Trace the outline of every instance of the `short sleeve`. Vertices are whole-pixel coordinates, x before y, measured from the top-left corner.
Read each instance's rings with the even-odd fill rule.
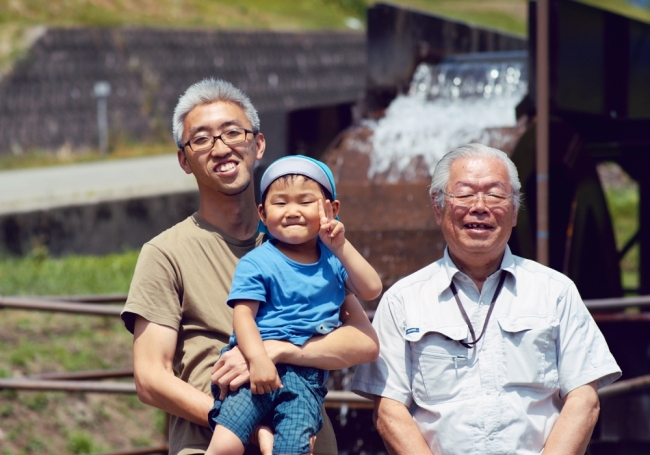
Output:
[[[231,288],[227,302],[230,307],[234,306],[233,302],[237,300],[251,300],[265,302],[267,295],[267,291],[263,274],[261,269],[251,257],[250,254],[243,257],[239,262],[236,267]]]
[[[574,284],[571,284],[564,295],[560,299],[558,308],[560,320],[558,339],[556,343],[561,397],[578,387],[596,380],[599,388],[612,383],[621,376],[621,371],[609,349],[604,337],[583,302]]]
[[[182,317],[181,312],[182,283],[171,260],[156,247],[145,243],[138,258],[126,303],[121,315],[127,329],[133,334],[136,315],[156,324],[164,325],[177,330],[179,329]]]
[[[373,319],[373,326],[379,338],[380,351],[378,359],[374,362],[362,364],[357,366],[352,386],[352,390],[360,395],[370,398],[374,395],[390,398],[410,407],[412,401],[411,386],[411,369],[410,346],[403,336],[404,330],[404,320],[402,302],[389,294],[384,294]]]

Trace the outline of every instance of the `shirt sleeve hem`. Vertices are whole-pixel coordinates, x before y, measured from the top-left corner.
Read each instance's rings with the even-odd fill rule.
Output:
[[[597,385],[599,389],[614,382],[619,379],[622,373],[618,365],[614,363],[610,363],[583,375],[579,378],[562,385],[561,388],[561,396],[563,397],[573,390],[579,387],[590,383],[597,380]]]
[[[401,393],[393,390],[387,389],[381,385],[374,385],[367,383],[358,381],[354,381],[350,389],[355,393],[361,396],[372,400],[377,396],[379,396],[392,399],[401,403],[406,406],[410,406],[412,401],[410,395]]]
[[[133,334],[134,330],[135,317],[140,316],[150,322],[160,325],[166,326],[178,331],[179,327],[179,321],[174,318],[167,317],[150,311],[138,305],[130,304],[124,308],[121,314],[121,317],[125,324],[127,330]]]

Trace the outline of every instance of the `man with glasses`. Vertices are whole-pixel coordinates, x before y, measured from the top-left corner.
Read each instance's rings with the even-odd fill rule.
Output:
[[[483,454],[584,454],[600,411],[597,389],[616,380],[622,374],[574,285],[567,277],[535,262],[512,255],[507,244],[517,218],[521,197],[517,169],[504,152],[478,144],[471,144],[453,150],[439,162],[434,172],[430,193],[435,217],[448,244],[443,258],[393,285],[384,295],[372,321],[381,343],[378,361],[358,366],[352,389],[375,400],[375,423],[391,454]]]
[[[122,317],[128,330],[135,334],[133,347],[135,380],[140,400],[171,414],[169,433],[170,454],[203,454],[210,441],[208,414],[214,403],[210,389],[211,377],[218,385],[235,390],[249,379],[248,366],[237,348],[221,357],[215,366],[221,348],[227,343],[232,332],[232,310],[226,303],[235,267],[239,259],[262,242],[262,234],[257,232],[258,218],[252,181],[255,163],[263,157],[265,144],[257,112],[246,95],[229,83],[221,80],[207,79],[192,85],[180,98],[173,115],[173,131],[180,168],[197,179],[200,205],[197,212],[144,245],[140,254]],[[377,348],[375,335],[361,306],[353,295],[347,295],[341,309],[342,326],[328,335],[315,337],[301,347],[286,342],[266,341],[265,346],[270,357],[274,362],[328,369],[339,369],[376,358]],[[325,424],[316,441],[315,453],[334,455],[338,452],[331,425],[325,414]]]

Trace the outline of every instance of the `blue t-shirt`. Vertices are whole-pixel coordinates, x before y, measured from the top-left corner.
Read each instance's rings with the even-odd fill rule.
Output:
[[[278,250],[271,241],[266,241],[259,247],[246,254],[239,262],[236,268],[227,304],[234,307],[234,300],[252,300],[261,302],[255,319],[263,340],[270,339],[287,341],[301,346],[315,334],[326,334],[340,325],[339,310],[346,294],[345,283],[347,272],[341,263],[330,250],[319,242],[320,256],[318,262],[311,264],[302,264],[291,260]],[[236,340],[234,332],[229,343],[235,346]]]

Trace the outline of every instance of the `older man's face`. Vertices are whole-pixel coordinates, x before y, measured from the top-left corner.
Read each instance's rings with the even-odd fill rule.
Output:
[[[517,219],[517,214],[511,197],[504,206],[488,207],[481,198],[472,207],[459,207],[453,198],[446,197],[443,210],[434,205],[436,220],[441,227],[452,258],[457,259],[470,266],[480,266],[487,262],[499,260],[503,253]],[[512,188],[510,184],[506,165],[497,158],[457,159],[452,165],[449,182],[446,192],[450,194],[469,193],[491,193],[512,194]]]

